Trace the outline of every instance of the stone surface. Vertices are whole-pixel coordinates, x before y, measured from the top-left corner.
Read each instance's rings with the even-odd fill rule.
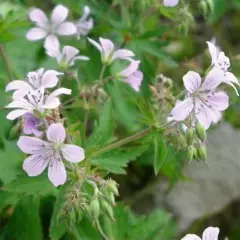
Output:
[[[234,200],[240,198],[240,133],[227,124],[221,124],[215,129],[208,132],[208,161],[206,165],[204,162],[193,162],[185,167],[183,174],[189,178],[189,180],[178,182],[169,194],[164,196],[163,192],[166,186],[162,183],[158,185],[154,195],[154,205],[167,208],[177,218],[178,222],[179,232],[186,230],[186,228],[196,220],[205,217],[210,216],[222,210],[223,209]]]

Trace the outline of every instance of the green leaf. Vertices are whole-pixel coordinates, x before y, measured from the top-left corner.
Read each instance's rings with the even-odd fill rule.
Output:
[[[0,214],[1,212],[4,208],[5,206],[10,205],[14,205],[18,202],[19,198],[19,195],[14,193],[10,193],[5,191],[0,191]]]
[[[41,222],[39,214],[39,199],[35,197],[25,197],[20,200],[16,207],[14,211],[14,213],[10,220],[8,225],[3,233],[4,237],[4,239],[15,240],[39,240],[43,239],[42,236]]]
[[[48,176],[43,175],[35,177],[31,177],[24,175],[25,176],[20,176],[11,182],[5,185],[3,188],[5,191],[28,195],[45,195],[54,194],[54,196],[57,192],[57,189],[53,186],[47,177]]]
[[[91,163],[99,167],[100,168],[116,174],[123,174],[126,172],[123,168],[127,167],[127,165],[129,162],[134,160],[144,152],[150,147],[146,144],[147,145],[143,145],[135,147],[130,147],[112,150],[112,151],[105,153],[99,156],[92,159]]]
[[[5,141],[4,144],[4,149],[0,150],[0,178],[3,182],[5,184],[9,183],[17,177],[17,175],[22,174],[22,166],[21,166],[24,159],[24,156],[17,147],[16,142],[9,142]]]
[[[53,214],[51,218],[49,233],[50,238],[53,240],[57,240],[61,238],[63,236],[67,229],[67,220],[65,219],[59,219],[59,215],[61,211],[61,208],[65,200],[65,196],[64,194],[67,186],[63,186],[59,192],[55,203],[54,206]]]
[[[104,146],[105,143],[112,137],[113,133],[113,127],[112,108],[112,104],[111,100],[108,100],[105,104],[104,108],[100,116],[99,122],[97,126],[94,130],[92,134],[87,141],[87,147],[93,146],[97,146],[99,147]]]
[[[164,141],[157,136],[154,139],[154,171],[155,175],[157,175],[166,158],[167,153],[167,149]]]

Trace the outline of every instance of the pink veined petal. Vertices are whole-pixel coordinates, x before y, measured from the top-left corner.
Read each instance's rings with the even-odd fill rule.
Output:
[[[217,92],[212,95],[211,95],[207,98],[208,102],[211,106],[211,108],[215,109],[219,111],[223,111],[227,109],[229,105],[229,98],[227,94],[223,92]]]
[[[53,159],[51,163],[49,164],[48,171],[48,176],[49,180],[53,183],[53,185],[57,187],[57,186],[62,185],[66,182],[67,177],[66,172],[64,165],[61,161],[57,159]]]
[[[214,68],[210,70],[201,86],[201,89],[205,91],[205,90],[207,91],[216,89],[216,87],[218,87],[224,79],[224,72],[220,69],[216,67],[214,67]]]
[[[72,94],[71,93],[71,89],[64,88],[60,88],[58,89],[57,89],[50,94],[47,98],[46,102],[47,102],[52,99],[58,97],[58,96],[63,94],[68,95]]]
[[[223,80],[223,82],[229,85],[234,88],[234,89],[238,97],[239,95],[239,93],[237,89],[234,85],[233,83],[237,84],[239,87],[240,85],[238,81],[238,80],[235,75],[229,72],[227,72],[226,71],[225,76]]]
[[[18,109],[19,110],[14,110],[9,113],[7,113],[9,114],[5,117],[10,120],[14,120],[19,117],[23,115],[28,112],[30,112],[28,110],[24,110]]]
[[[182,121],[186,119],[189,115],[193,109],[193,100],[192,98],[188,98],[182,101],[177,102],[175,107],[172,109],[171,114],[174,120],[177,121]]]
[[[205,43],[207,43],[209,51],[211,58],[211,65],[214,65],[217,61],[218,55],[219,53],[216,46],[212,43],[208,41]]]
[[[34,137],[22,136],[21,136],[18,141],[17,144],[21,151],[27,154],[40,154],[42,153],[47,149],[45,148],[46,144],[45,142],[39,139]]]
[[[26,81],[18,80],[15,80],[11,81],[11,82],[7,84],[5,91],[16,90],[22,89],[28,91],[32,89],[32,88]]]
[[[54,109],[60,106],[61,102],[60,102],[59,98],[52,98],[48,100],[47,100],[43,106],[44,109]]]
[[[137,70],[140,63],[140,61],[132,61],[129,65],[129,66],[119,73],[117,74],[122,77],[127,77],[132,74]]]
[[[55,143],[63,143],[66,137],[66,133],[63,125],[59,123],[52,123],[48,128],[46,133],[47,137],[48,140]]]
[[[12,96],[13,99],[16,100],[22,98],[27,94],[29,90],[30,90],[32,89],[25,90],[27,89],[22,89],[14,91],[13,95]]]
[[[98,49],[101,54],[103,51],[103,50],[100,44],[94,40],[93,40],[89,38],[88,37],[88,41]]]
[[[42,77],[41,82],[41,86],[45,88],[52,88],[56,86],[58,82],[58,80],[59,80],[57,76],[62,75],[64,74],[53,70],[49,70],[45,72]]]
[[[113,55],[114,49],[114,45],[111,41],[107,39],[99,38],[99,40],[103,50],[103,58],[105,61],[109,58],[112,53]]]
[[[123,59],[127,58],[132,57],[135,55],[132,51],[124,49],[120,49],[115,51],[114,52],[112,56],[112,61],[116,60],[117,59]]]
[[[42,39],[46,37],[47,33],[44,29],[40,28],[33,28],[31,29],[27,32],[26,37],[28,40],[33,41]]]
[[[75,163],[75,162],[79,162],[83,160],[85,158],[84,149],[76,145],[68,144],[64,144],[61,150],[64,158],[65,160]]]
[[[190,71],[185,75],[184,75],[183,79],[184,85],[187,91],[191,93],[193,93],[200,87],[201,83],[201,78],[199,74],[195,72],[191,71]]]
[[[205,104],[203,104],[200,100],[196,100],[195,105],[195,113],[198,120],[204,127],[206,129],[208,129],[209,128],[212,121],[211,115],[210,110],[211,112],[211,108],[210,108]]]
[[[75,24],[71,22],[66,22],[62,23],[58,26],[56,30],[57,34],[64,36],[72,35],[76,34],[77,30],[77,28]]]
[[[169,7],[173,7],[177,5],[179,1],[180,0],[164,0],[163,2],[164,6]]]
[[[46,54],[52,57],[58,57],[60,54],[60,44],[58,38],[54,35],[51,35],[47,36],[44,43],[44,47],[46,51]]]
[[[33,110],[34,108],[27,100],[23,98],[19,98],[19,99],[14,100],[5,107],[8,108],[22,108],[24,110]]]
[[[71,46],[64,46],[63,49],[63,56],[68,63],[70,63],[73,58],[79,53],[79,50]]]
[[[67,18],[69,10],[64,5],[60,4],[58,5],[53,9],[51,17],[51,23],[55,25],[57,25],[63,23]]]
[[[188,234],[183,238],[180,240],[201,240],[201,238],[194,234]]]
[[[46,159],[41,155],[43,154],[38,154],[36,155],[32,155],[25,159],[24,163],[23,164],[23,168],[26,173],[27,171],[28,176],[37,176],[41,174],[45,169],[47,167],[48,163],[47,159]]]
[[[202,240],[218,240],[219,230],[220,232],[219,228],[215,227],[208,227],[203,233]]]
[[[212,121],[215,125],[216,124],[222,119],[222,115],[220,111],[214,111],[212,115]]]
[[[136,71],[136,72],[132,74],[132,75],[125,79],[123,79],[123,81],[129,84],[135,91],[139,92],[140,88],[143,78],[143,73],[140,71]]]
[[[35,23],[38,27],[46,27],[48,24],[48,20],[45,14],[41,9],[35,8],[30,11],[29,16],[30,20]]]

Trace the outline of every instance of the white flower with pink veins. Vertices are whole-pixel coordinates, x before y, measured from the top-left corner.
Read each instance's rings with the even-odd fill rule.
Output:
[[[76,163],[82,161],[85,157],[84,150],[80,147],[76,145],[70,144],[65,144],[64,142],[66,138],[66,132],[62,124],[58,123],[52,123],[48,128],[46,132],[46,136],[48,141],[44,141],[34,137],[22,136],[19,139],[17,143],[18,147],[25,153],[31,155],[25,159],[23,164],[23,168],[27,173],[31,177],[40,175],[48,166],[48,178],[56,187],[65,183],[67,179],[67,176],[63,160],[64,159],[72,163]]]
[[[44,114],[46,108],[47,109],[53,109],[57,108],[60,104],[59,95],[64,94],[70,95],[71,94],[71,90],[66,88],[60,88],[52,92],[50,95],[46,96],[44,94],[44,88],[39,88],[41,89],[33,90],[29,91],[25,96],[20,98],[14,99],[11,103],[6,106],[6,108],[11,108],[15,109],[7,115],[7,119],[12,120],[24,115],[24,114],[29,113],[33,115],[39,115]]]
[[[183,238],[180,240],[218,240],[219,230],[219,228],[215,227],[208,227],[208,228],[204,230],[202,237],[201,239],[199,236],[198,236],[194,234],[188,234]]]
[[[75,35],[77,32],[77,28],[74,23],[65,20],[67,19],[69,10],[64,6],[60,4],[53,9],[50,19],[48,19],[46,15],[42,10],[38,8],[34,8],[30,11],[29,16],[29,17],[32,22],[36,24],[36,27],[33,28],[28,31],[26,35],[27,39],[31,41],[37,41],[35,40],[45,39],[45,43],[51,39],[57,39],[57,36],[64,36]]]
[[[172,7],[176,6],[179,2],[179,0],[163,0],[163,2],[164,6],[168,7]]]
[[[172,119],[176,121],[183,121],[191,115],[194,121],[197,119],[207,130],[209,128],[210,124],[218,121],[221,116],[221,112],[228,108],[228,101],[229,99],[227,94],[221,91],[216,92],[216,88],[221,82],[223,76],[223,72],[219,69],[213,68],[208,74],[203,82],[199,74],[190,70],[183,78],[184,85],[188,93],[183,101],[178,101],[174,107],[171,112]]]
[[[20,97],[24,97],[30,90],[35,90],[41,88],[52,88],[56,86],[58,82],[59,81],[58,76],[63,75],[63,73],[52,70],[48,70],[44,72],[43,68],[39,69],[39,70],[31,72],[28,73],[25,81],[23,80],[14,80],[7,84],[6,89],[6,91],[14,91],[13,96],[14,100]]]

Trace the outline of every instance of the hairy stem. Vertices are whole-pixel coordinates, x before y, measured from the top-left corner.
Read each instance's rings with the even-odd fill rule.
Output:
[[[13,80],[13,76],[12,72],[10,68],[10,64],[9,63],[6,55],[5,52],[3,44],[0,44],[0,53],[5,64],[7,73],[8,73],[9,78],[8,82],[9,80],[9,82]]]
[[[102,236],[105,240],[110,240],[105,234],[102,229],[100,225],[99,220],[96,220],[96,224],[97,228]]]
[[[99,78],[100,83],[102,83],[104,75],[107,65],[105,64],[104,64],[101,70]]]

